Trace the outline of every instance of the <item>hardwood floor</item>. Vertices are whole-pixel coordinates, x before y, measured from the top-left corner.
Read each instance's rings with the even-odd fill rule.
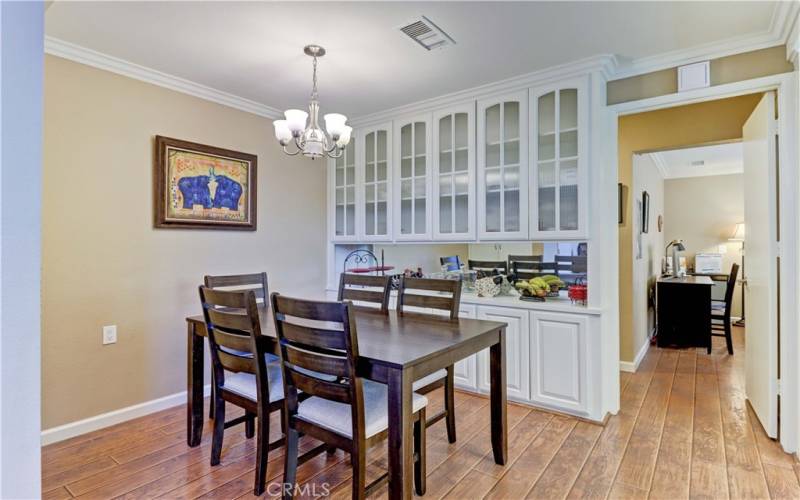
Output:
[[[800,464],[766,436],[744,400],[743,330],[734,330],[736,356],[727,356],[722,338],[714,338],[714,350],[710,356],[703,350],[671,350],[651,348],[636,374],[621,373],[621,411],[602,426],[509,403],[508,411],[509,433],[508,466],[495,465],[491,457],[488,399],[460,392],[456,396],[458,442],[449,445],[443,420],[428,430],[428,498],[701,498],[800,498]],[[42,453],[44,498],[57,499],[77,497],[96,498],[252,498],[255,452],[255,440],[245,438],[243,425],[226,432],[221,465],[210,467],[210,425],[205,425],[202,446],[192,449],[185,445],[185,408],[178,407],[45,447]],[[306,488],[307,497],[326,493],[335,498],[350,498],[350,466],[340,450],[332,456],[324,454],[298,468],[298,479]],[[387,469],[385,443],[371,451],[366,481],[370,481]],[[271,454],[267,477],[277,484],[282,476],[282,448]],[[442,390],[429,394],[433,408],[442,407]],[[301,447],[309,448],[316,443],[301,440]],[[385,487],[377,496],[386,497]],[[278,432],[277,420],[271,428]]]

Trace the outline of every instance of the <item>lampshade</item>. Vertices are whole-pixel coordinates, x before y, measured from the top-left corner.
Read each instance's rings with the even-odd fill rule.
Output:
[[[275,120],[273,123],[275,130],[275,136],[278,141],[282,143],[287,142],[292,139],[292,133],[290,129],[286,120]]]
[[[346,116],[338,113],[331,113],[324,115],[325,126],[327,131],[332,137],[337,138],[340,136],[344,129],[346,120],[347,120]]]
[[[297,134],[301,133],[305,130],[308,113],[304,111],[296,109],[291,109],[284,112],[289,129],[293,134]]]
[[[729,239],[729,241],[745,241],[745,222],[741,222],[736,224],[735,230]]]
[[[338,147],[343,148],[347,146],[351,139],[352,127],[345,125],[339,138],[336,144]]]

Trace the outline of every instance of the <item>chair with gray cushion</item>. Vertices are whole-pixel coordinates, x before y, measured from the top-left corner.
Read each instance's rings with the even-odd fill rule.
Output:
[[[382,312],[387,312],[389,302],[391,283],[391,277],[387,275],[381,276],[347,273],[341,273],[338,291],[338,301],[349,300],[354,301],[361,305],[361,303],[376,304]]]
[[[283,386],[280,364],[266,356],[270,339],[261,334],[256,296],[254,291],[223,291],[201,286],[199,290],[212,358],[214,423],[212,437],[211,466],[220,464],[224,429],[245,422],[247,438],[254,435],[254,421],[257,421],[257,445],[254,495],[260,495],[265,491],[268,456],[268,452],[284,443],[284,438],[269,443],[269,426],[270,414],[275,411],[283,411]],[[226,402],[245,409],[245,415],[225,422]]]
[[[369,447],[385,439],[388,434],[388,391],[386,385],[364,379],[357,374],[359,358],[356,324],[352,315],[350,302],[322,302],[291,298],[274,293],[271,297],[276,331],[280,345],[286,401],[287,435],[284,476],[284,498],[292,498],[295,489],[297,466],[332,446],[350,453],[353,470],[352,497],[361,499],[387,482],[388,473],[369,484],[365,484],[366,456]],[[428,399],[419,394],[412,393],[415,460],[414,475],[417,493],[421,495],[425,493],[425,409]],[[301,433],[325,443],[298,457],[298,442]],[[302,401],[298,397],[301,391],[311,397]],[[319,373],[329,376],[335,380],[320,379]]]
[[[447,313],[452,321],[458,319],[461,291],[461,280],[413,278],[402,277],[400,283],[397,299],[397,311],[402,313],[406,306],[426,308],[443,311]],[[414,382],[412,386],[413,390],[425,394],[444,386],[445,399],[444,410],[428,419],[427,426],[432,425],[442,419],[446,419],[448,441],[453,444],[456,440],[456,435],[454,393],[454,368],[452,364],[445,369],[438,370]],[[422,291],[426,293],[414,293]]]
[[[735,262],[728,277],[727,286],[725,292],[724,307],[721,311],[712,304],[711,319],[711,336],[721,336],[726,338],[726,346],[729,354],[733,356],[731,317],[733,296],[739,269],[739,265]],[[709,341],[708,353],[710,354],[711,350],[711,344]],[[724,333],[714,333],[720,331]]]

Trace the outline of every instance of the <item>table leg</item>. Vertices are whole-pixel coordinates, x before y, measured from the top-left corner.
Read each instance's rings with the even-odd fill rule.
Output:
[[[203,384],[204,362],[204,342],[203,337],[195,333],[193,323],[189,322],[187,334],[187,443],[191,448],[200,445],[203,425]]]
[[[505,327],[499,331],[499,341],[490,347],[490,378],[491,436],[493,452],[495,462],[500,465],[505,465],[507,458],[507,441],[506,388],[506,370]]]
[[[401,369],[390,369],[388,375],[388,413],[389,485],[389,498],[394,499],[411,499],[413,463],[411,440],[412,434],[412,403],[411,378],[410,374]]]

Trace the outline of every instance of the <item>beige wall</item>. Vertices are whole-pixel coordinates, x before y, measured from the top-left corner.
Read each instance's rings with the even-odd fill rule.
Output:
[[[632,186],[632,161],[634,153],[740,139],[742,125],[762,96],[754,94],[653,111],[620,117],[618,133],[618,180],[626,186]],[[630,192],[625,198],[624,221],[619,227],[620,330],[620,360],[631,362],[647,338],[646,332],[633,330],[632,287],[633,196]]]
[[[655,324],[655,315],[649,306],[649,292],[661,272],[661,260],[664,254],[665,238],[663,230],[659,231],[657,222],[658,216],[664,213],[665,185],[662,175],[649,154],[634,155],[632,200],[636,207],[636,200],[643,200],[643,191],[647,191],[650,199],[648,233],[641,233],[638,227],[634,231],[632,241],[634,258],[633,263],[632,292],[633,326],[635,332],[643,332],[646,339],[653,331]],[[634,222],[638,217],[634,216]]]
[[[43,429],[179,392],[185,389],[186,326],[183,317],[199,313],[197,287],[205,274],[268,271],[272,290],[324,285],[326,228],[325,221],[325,163],[285,157],[275,142],[268,119],[48,55],[45,65],[45,91],[42,244],[42,301]],[[258,231],[252,232],[153,229],[152,195],[153,136],[158,134],[258,155]],[[101,346],[101,326],[113,324],[118,326],[118,344]]]
[[[711,85],[718,85],[793,71],[793,66],[786,58],[786,46],[782,45],[710,60],[710,77]],[[677,89],[677,68],[670,68],[662,70],[608,82],[607,87],[607,104],[614,104],[676,93]]]
[[[720,253],[720,246],[725,249],[723,256],[723,272],[728,273],[733,263],[741,263],[741,243],[728,241],[737,223],[744,221],[744,190],[742,174],[670,179],[665,182],[664,232],[666,241],[683,238],[686,246],[687,265],[693,266],[695,253]],[[741,289],[737,286],[734,296],[732,315],[741,317]]]

